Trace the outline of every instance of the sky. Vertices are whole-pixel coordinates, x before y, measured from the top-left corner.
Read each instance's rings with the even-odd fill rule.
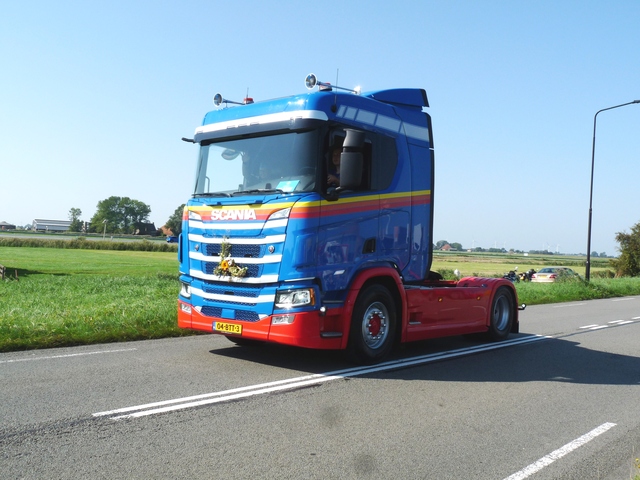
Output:
[[[433,122],[436,169],[434,196],[434,242],[444,240],[472,247],[586,253],[594,118],[598,110],[640,99],[640,2],[635,0],[602,1],[590,0],[447,0],[345,0],[341,2],[158,0],[35,1],[5,2],[0,9],[0,220],[22,226],[38,219],[68,220],[70,208],[80,208],[82,220],[90,221],[98,202],[112,196],[129,197],[151,206],[150,221],[161,227],[193,191],[197,147],[180,139],[193,136],[217,93],[240,101],[247,93],[257,101],[306,92],[304,77],[313,72],[321,80],[349,88],[361,85],[363,92],[392,88],[425,88]],[[616,232],[628,232],[639,221],[640,104],[633,104],[597,114],[591,251],[617,256]]]

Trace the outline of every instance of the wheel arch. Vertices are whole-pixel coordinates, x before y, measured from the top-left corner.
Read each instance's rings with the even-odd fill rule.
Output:
[[[464,277],[457,282],[460,287],[480,287],[487,288],[491,291],[487,307],[488,313],[486,320],[486,327],[489,328],[491,320],[491,313],[490,309],[499,290],[503,287],[510,293],[511,297],[513,321],[511,328],[510,333],[519,333],[519,312],[518,297],[516,289],[513,283],[503,278],[466,277]]]
[[[347,348],[349,339],[351,319],[353,314],[353,310],[360,292],[371,285],[380,285],[386,288],[394,299],[396,318],[399,320],[396,322],[395,341],[396,343],[400,341],[402,329],[405,322],[404,317],[406,310],[406,298],[401,277],[395,269],[391,267],[372,267],[363,270],[356,275],[349,289],[345,303],[344,316],[344,329],[342,339],[342,349]]]

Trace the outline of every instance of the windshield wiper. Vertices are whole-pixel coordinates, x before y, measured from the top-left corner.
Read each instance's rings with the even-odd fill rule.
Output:
[[[195,198],[204,197],[231,197],[231,194],[223,192],[212,192],[208,193],[201,193],[193,194],[194,199]]]
[[[280,189],[250,189],[252,190],[248,190],[233,192],[231,195],[233,196],[245,194],[252,194],[257,193],[261,194],[266,193],[284,193],[284,191]]]

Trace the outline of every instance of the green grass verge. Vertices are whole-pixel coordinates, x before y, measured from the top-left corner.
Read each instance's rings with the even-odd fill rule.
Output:
[[[19,350],[158,338],[195,334],[177,327],[178,264],[175,252],[149,251],[128,251],[124,248],[136,248],[129,243],[111,250],[88,250],[83,248],[85,243],[100,243],[85,241],[77,248],[69,248],[71,240],[64,244],[64,248],[52,248],[49,239],[29,246],[23,245],[19,247],[0,244],[0,265],[6,266],[8,279],[0,283],[0,352]],[[640,294],[640,278],[598,279],[588,283],[582,281],[542,284],[520,283],[516,284],[520,302],[530,305]],[[432,269],[452,273],[456,267],[465,275],[499,276],[514,265],[502,257],[477,255],[456,262],[454,255],[441,262],[437,256]],[[563,263],[529,258],[531,265]]]
[[[30,276],[23,280],[6,282],[1,286],[0,307],[0,351],[6,351],[168,337],[185,334],[176,327],[177,315],[176,311],[178,286],[177,278],[158,274],[149,276],[117,275],[50,275]]]
[[[172,252],[64,249],[54,248],[26,248],[0,247],[0,264],[6,266],[8,279],[0,283],[0,352],[19,350],[169,337],[194,333],[177,328],[177,296],[179,289],[176,254]]]
[[[531,305],[566,302],[627,296],[640,295],[640,278],[596,279],[587,282],[583,280],[570,280],[553,283],[540,283],[520,282],[515,284],[519,302]]]

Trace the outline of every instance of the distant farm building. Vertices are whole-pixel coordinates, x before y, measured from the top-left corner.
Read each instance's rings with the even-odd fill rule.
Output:
[[[35,219],[32,224],[32,228],[34,231],[55,232],[64,232],[69,230],[72,221],[57,220]]]
[[[134,226],[135,228],[135,235],[146,235],[155,236],[158,234],[154,223],[136,222]]]
[[[12,224],[10,224],[4,221],[1,221],[0,224],[0,230],[15,230],[16,228],[16,226]]]

